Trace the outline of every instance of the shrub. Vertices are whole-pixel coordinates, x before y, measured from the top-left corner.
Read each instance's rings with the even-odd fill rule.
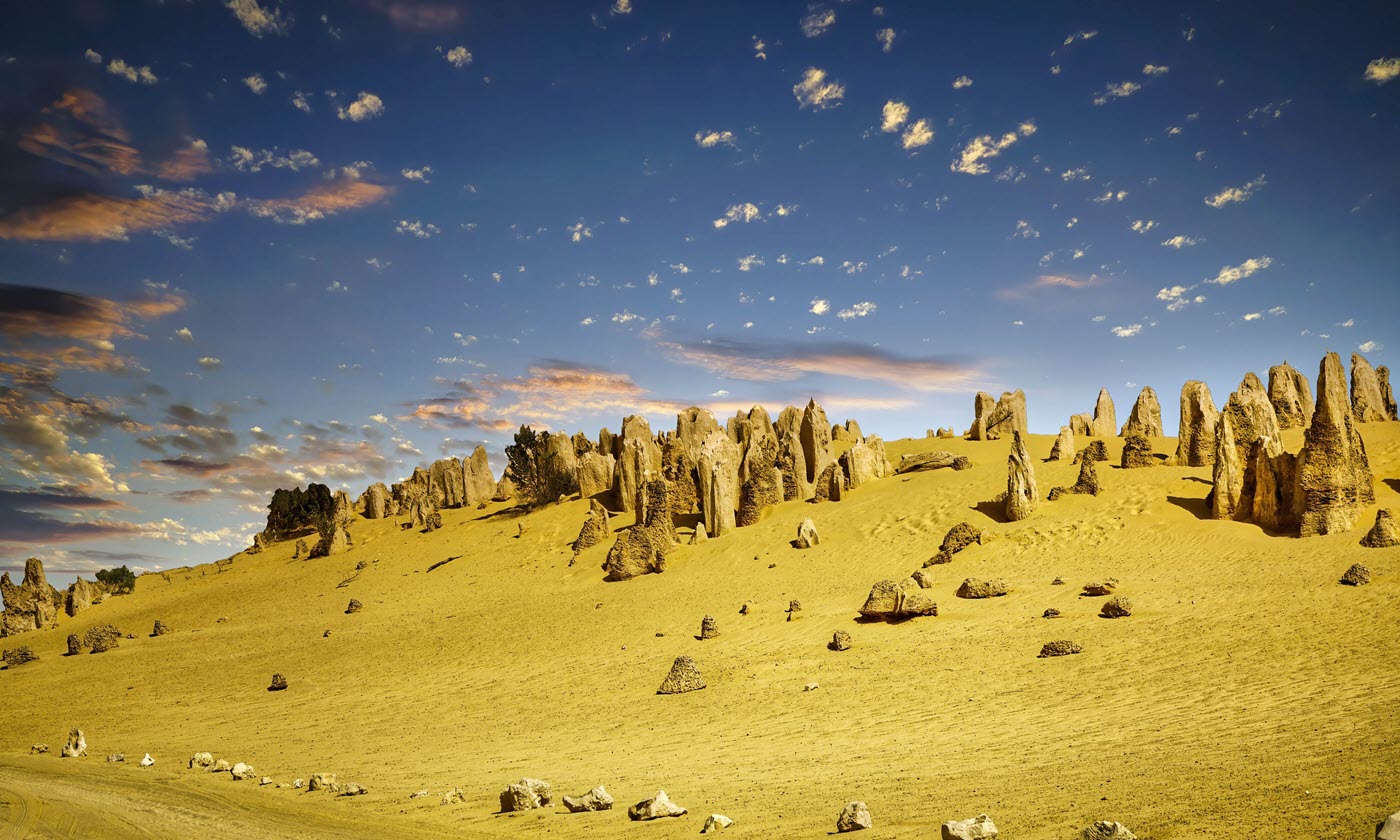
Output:
[[[514,437],[514,443],[506,447],[505,451],[508,461],[507,474],[511,477],[519,497],[533,505],[555,501],[561,496],[571,492],[575,478],[565,470],[558,469],[549,453],[550,432],[537,433],[531,427],[522,425]]]
[[[334,509],[333,495],[325,484],[310,483],[304,492],[299,487],[291,490],[276,489],[268,506],[269,511],[265,533],[271,540],[283,540],[294,534],[310,529],[317,529],[322,523],[331,519]]]
[[[117,568],[97,571],[95,575],[97,581],[103,584],[114,594],[130,594],[135,588],[135,575],[126,565]]]

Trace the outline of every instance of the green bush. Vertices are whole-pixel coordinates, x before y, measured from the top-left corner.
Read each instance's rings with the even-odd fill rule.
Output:
[[[265,533],[271,540],[283,540],[299,532],[315,529],[332,518],[334,510],[333,494],[325,484],[310,483],[304,492],[299,487],[291,490],[277,489],[271,498]]]
[[[97,571],[95,575],[97,581],[105,585],[113,594],[130,594],[135,588],[135,575],[126,565],[117,568]]]
[[[551,502],[573,491],[574,477],[550,463],[548,452],[551,435],[547,432],[536,433],[531,427],[522,425],[514,437],[514,443],[505,448],[508,464],[507,473],[510,477],[520,498],[533,505]]]

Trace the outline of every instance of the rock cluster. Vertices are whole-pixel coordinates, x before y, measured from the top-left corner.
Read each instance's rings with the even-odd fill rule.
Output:
[[[38,661],[39,657],[27,646],[22,646],[15,648],[6,650],[0,655],[0,659],[7,668],[13,669],[32,662]]]
[[[56,589],[47,583],[41,560],[31,558],[26,561],[24,575],[20,586],[12,584],[8,571],[0,576],[0,597],[4,608],[0,615],[0,638],[46,627],[54,623],[62,604],[62,597]]]
[[[1191,467],[1207,466],[1212,465],[1216,450],[1215,434],[1218,422],[1218,413],[1209,389],[1203,381],[1191,380],[1183,385],[1180,401],[1180,421],[1178,433],[1178,445],[1173,461],[1176,465]]]
[[[1103,388],[1099,392],[1093,414],[1084,413],[1071,416],[1069,425],[1074,435],[1105,438],[1115,436],[1118,431],[1114,404],[1107,389]]]
[[[1014,432],[1029,434],[1028,427],[1025,393],[1018,388],[1015,392],[1005,392],[994,402],[991,396],[982,391],[977,394],[974,401],[974,419],[968,434],[970,440],[994,440]]]
[[[1164,435],[1160,404],[1154,389],[1147,385],[1142,389],[1127,419],[1120,432],[1120,436],[1125,437],[1135,434],[1147,437],[1160,437]]]
[[[704,689],[706,685],[693,658],[687,655],[682,655],[675,659],[669,673],[657,690],[657,694],[667,695],[684,693]]]
[[[890,621],[920,616],[937,616],[937,605],[931,596],[916,586],[907,589],[893,580],[886,579],[878,581],[873,585],[865,603],[859,611],[862,616]]]

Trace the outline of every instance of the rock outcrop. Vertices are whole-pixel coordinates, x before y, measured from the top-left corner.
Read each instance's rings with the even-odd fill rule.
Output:
[[[1106,443],[1102,440],[1092,440],[1085,447],[1076,454],[1073,463],[1079,463],[1086,459],[1102,462],[1108,461],[1108,457]]]
[[[949,468],[959,471],[971,468],[973,462],[967,457],[944,451],[908,454],[901,456],[899,464],[894,470],[895,474],[904,474],[908,472]]]
[[[648,472],[661,475],[662,453],[653,437],[648,421],[640,415],[632,415],[624,418],[621,433],[615,442],[617,460],[614,476],[614,504],[616,509],[628,512],[635,510],[638,497]]]
[[[1248,517],[1261,527],[1279,533],[1296,533],[1298,529],[1297,506],[1297,456],[1284,451],[1267,436],[1255,442],[1250,461],[1246,466],[1246,483],[1253,482],[1251,505]],[[1244,511],[1238,518],[1244,518]]]
[[[21,646],[16,648],[4,650],[0,655],[0,659],[7,668],[14,669],[26,664],[33,662],[38,661],[39,657],[27,646]]]
[[[1221,414],[1230,416],[1236,451],[1236,458],[1242,469],[1242,478],[1238,504],[1241,518],[1248,518],[1253,507],[1256,476],[1251,467],[1255,445],[1259,440],[1268,439],[1266,454],[1271,458],[1282,453],[1281,436],[1277,417],[1267,391],[1257,376],[1251,372],[1246,374],[1238,389],[1231,394]]]
[[[1074,453],[1074,435],[1069,426],[1061,426],[1057,439],[1052,446],[1048,461],[1071,461]]]
[[[1279,429],[1305,428],[1309,425],[1314,408],[1314,404],[1309,383],[1307,377],[1286,362],[1269,368],[1268,396],[1275,411]]]
[[[680,694],[703,689],[707,686],[693,658],[687,655],[677,656],[667,676],[663,681],[656,693],[662,695]]]
[[[1218,413],[1208,387],[1203,381],[1191,380],[1183,385],[1180,401],[1180,423],[1178,433],[1178,445],[1173,461],[1178,466],[1198,467],[1212,465],[1216,450],[1215,434],[1218,424]]]
[[[461,508],[464,502],[463,473],[461,463],[456,457],[434,461],[429,468],[430,484],[430,492],[435,503],[440,508]]]
[[[1148,437],[1160,437],[1164,435],[1160,404],[1154,389],[1147,385],[1141,391],[1135,402],[1128,419],[1120,430],[1120,436],[1127,437],[1134,433]]]
[[[589,502],[590,508],[589,513],[576,539],[571,546],[574,554],[576,555],[602,542],[610,534],[610,530],[606,508],[595,498],[591,498]]]
[[[1317,388],[1317,400],[1312,421],[1305,433],[1303,446],[1298,456],[1296,502],[1301,536],[1323,535],[1351,530],[1362,508],[1375,502],[1372,476],[1363,441],[1355,426],[1340,360],[1336,353],[1328,353],[1321,363]]]
[[[1013,432],[1012,448],[1008,461],[1008,478],[1005,514],[1009,521],[1019,521],[1028,518],[1038,506],[1039,500],[1032,462],[1020,432]]]
[[[717,637],[719,633],[716,621],[712,615],[707,615],[702,618],[700,637],[701,640],[709,640]]]
[[[462,460],[463,476],[463,503],[465,507],[474,508],[493,499],[497,489],[497,484],[491,473],[487,451],[484,446],[478,445],[470,457]]]
[[[0,616],[0,637],[10,636],[48,626],[55,622],[64,602],[60,593],[47,582],[41,561],[36,558],[26,560],[24,575],[21,584],[17,586],[12,583],[8,572],[0,576],[0,598],[4,608]]]
[[[87,743],[83,731],[78,728],[72,728],[67,742],[62,748],[60,754],[62,758],[70,758],[83,757],[87,755]]]
[[[358,502],[365,518],[370,519],[382,519],[394,515],[391,506],[392,498],[388,489],[383,483],[376,483],[369,486],[362,494]]]
[[[802,413],[799,435],[806,470],[804,491],[801,498],[806,499],[815,498],[817,481],[834,460],[831,451],[830,427],[824,410],[814,400],[810,400]]]
[[[1377,373],[1366,359],[1360,353],[1352,353],[1351,358],[1351,409],[1355,422],[1362,423],[1389,420],[1387,409]]]
[[[537,779],[523,778],[509,785],[500,793],[500,803],[501,811],[506,813],[523,811],[552,806],[553,802],[551,785],[547,782]]]
[[[1400,419],[1400,415],[1397,414],[1397,401],[1391,385],[1389,368],[1385,366],[1380,366],[1376,370],[1384,412],[1388,420],[1395,420]]]
[[[1057,487],[1052,489],[1048,498],[1053,501],[1066,494],[1077,494],[1098,495],[1101,489],[1096,468],[1096,460],[1091,457],[1079,457],[1080,471],[1076,484],[1070,487]]]
[[[740,488],[738,512],[736,516],[736,526],[741,527],[751,526],[760,520],[764,509],[779,504],[783,501],[782,474],[772,463],[776,457],[776,443],[773,439],[764,437],[753,440],[745,459],[746,469],[741,469],[741,474],[748,473]]]
[[[658,477],[645,482],[645,509],[640,518],[640,523],[621,535],[610,550],[603,568],[607,571],[606,580],[619,581],[645,574],[662,572],[665,568],[665,558],[678,540],[671,514],[668,482]]]
[[[1400,530],[1390,509],[1382,508],[1377,511],[1376,519],[1373,526],[1360,542],[1363,547],[1374,548],[1381,548],[1392,547],[1400,545]]]
[[[975,415],[968,437],[972,440],[992,440],[1018,432],[1028,434],[1028,426],[1025,393],[1018,388],[1015,392],[1005,392],[994,403],[990,395],[980,392],[976,395],[974,406]]]
[[[119,647],[120,631],[114,626],[110,624],[104,624],[88,629],[83,638],[83,646],[89,648],[92,653],[102,653]]]
[[[79,578],[69,587],[64,596],[64,606],[66,614],[70,617],[75,616],[89,608],[100,599],[100,591],[99,586]]]
[[[739,500],[739,471],[741,455],[738,445],[716,426],[708,435],[700,446],[697,464],[699,501],[707,533],[711,538],[721,537],[737,528],[736,512]]]
[[[1155,466],[1156,462],[1149,439],[1145,435],[1135,432],[1125,433],[1120,465],[1122,469],[1131,469]]]
[[[590,450],[577,457],[576,479],[581,497],[587,500],[612,491],[615,460],[612,455]]]
[[[796,541],[796,547],[800,549],[812,548],[820,543],[820,538],[816,526],[811,518],[806,518],[799,524]]]
[[[1239,455],[1230,412],[1222,412],[1219,417],[1215,434],[1216,448],[1214,457],[1212,483],[1213,488],[1210,494],[1210,511],[1212,518],[1219,520],[1234,520],[1241,506],[1244,467],[1243,460]]]

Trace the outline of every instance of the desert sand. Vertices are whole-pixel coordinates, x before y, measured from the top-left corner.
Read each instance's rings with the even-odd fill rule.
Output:
[[[608,584],[599,570],[612,538],[568,562],[589,502],[577,498],[520,516],[509,504],[441,511],[444,527],[429,534],[400,530],[397,519],[354,521],[352,551],[311,561],[293,559],[293,540],[236,559],[220,573],[213,564],[139,578],[137,590],[3,645],[29,644],[41,661],[0,673],[0,836],[188,837],[236,827],[241,836],[679,837],[697,834],[709,813],[728,814],[738,837],[814,837],[830,833],[845,802],[863,799],[875,822],[862,838],[935,837],[942,821],[989,813],[1005,838],[1073,838],[1095,819],[1117,820],[1151,840],[1221,837],[1367,837],[1400,803],[1400,550],[1358,546],[1378,507],[1400,508],[1400,422],[1362,424],[1377,495],[1352,532],[1304,539],[1270,535],[1254,524],[1206,519],[1212,468],[1117,469],[1122,439],[1109,437],[1101,494],[1042,501],[1029,520],[1007,523],[991,500],[1006,488],[1009,439],[889,441],[888,458],[942,448],[970,458],[974,468],[900,474],[852,489],[840,503],[782,502],[755,525],[671,554],[666,572]],[[946,530],[966,520],[993,538],[931,568],[939,614],[898,623],[860,622],[857,612],[876,579],[903,579],[935,553]],[[499,791],[523,775],[551,781],[557,798],[603,784],[618,800],[612,812],[569,814],[558,808],[500,815]],[[350,798],[278,788],[184,768],[196,750],[250,764],[279,783],[323,771],[368,786],[369,795]],[[107,621],[138,637],[105,654],[64,656],[66,636]],[[1077,465],[1046,462],[1054,436],[1027,437],[1041,493],[1076,481]],[[655,694],[676,656],[693,655],[709,688],[672,697]],[[1099,618],[1103,598],[1080,597],[1082,584],[1112,576],[1136,608],[1128,619]],[[630,823],[624,809],[663,788],[689,815],[653,823]],[[952,594],[966,577],[1006,579],[1009,596],[965,601]],[[56,753],[72,726],[85,730],[90,757],[60,760]],[[820,528],[821,545],[801,551],[788,544],[807,516]],[[1079,656],[1037,659],[1042,644],[1062,638],[1084,646]],[[1337,578],[1355,561],[1374,571],[1370,586],[1339,586]],[[715,616],[720,636],[698,640],[704,615]],[[828,650],[834,630],[850,632],[850,650]],[[466,801],[442,806],[440,795],[459,786]],[[273,672],[287,676],[287,691],[266,691]],[[1174,438],[1152,438],[1156,453],[1174,452]],[[1284,448],[1297,452],[1302,431],[1284,432]],[[786,621],[789,600],[801,600],[801,620]],[[50,745],[50,755],[26,755],[36,741]],[[698,516],[678,519],[683,542]],[[157,618],[175,632],[148,637]],[[631,513],[613,516],[613,530],[632,524]],[[126,752],[127,764],[104,763],[110,752]],[[158,761],[152,769],[134,764],[147,751]]]

